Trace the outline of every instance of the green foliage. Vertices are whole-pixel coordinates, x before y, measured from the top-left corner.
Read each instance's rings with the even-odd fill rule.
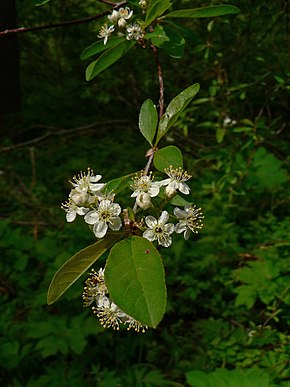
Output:
[[[108,236],[104,239],[102,239],[91,245],[81,250],[72,256],[57,272],[54,276],[52,280],[49,288],[47,297],[47,301],[49,305],[55,302],[73,283],[79,279],[81,275],[89,269],[96,261],[122,237],[122,233],[117,233]]]
[[[149,26],[156,18],[164,13],[167,9],[171,7],[172,4],[170,0],[150,0],[149,3],[147,11],[146,10],[145,26]]]
[[[156,169],[164,173],[164,169],[169,168],[171,165],[175,168],[183,167],[183,159],[181,151],[175,146],[167,146],[157,151],[154,156],[154,165]]]
[[[156,108],[154,104],[151,99],[147,99],[142,105],[140,110],[139,119],[139,128],[142,134],[149,143],[152,147],[153,145],[153,140],[155,136],[158,120],[158,116]]]
[[[144,238],[135,236],[126,239],[116,244],[111,250],[105,268],[105,277],[107,286],[114,301],[122,310],[142,323],[155,328],[160,321],[165,311],[166,303],[166,290],[164,274],[164,269],[161,261],[161,257],[154,245]]]
[[[93,62],[87,67],[86,72],[86,80],[89,81],[95,77],[104,70],[120,59],[130,48],[134,46],[135,42],[129,42],[123,39],[120,43],[119,38],[117,44],[116,44],[110,48],[105,51],[97,60]]]
[[[199,84],[195,84],[190,86],[184,90],[179,94],[171,101],[167,107],[165,112],[161,118],[159,123],[156,142],[155,145],[157,145],[161,139],[174,124],[177,120],[182,112],[189,104],[195,96],[199,90]]]
[[[201,84],[198,98],[193,99],[162,139],[162,146],[177,145],[184,153],[184,165],[193,177],[190,181],[192,196],[184,198],[175,196],[170,202],[177,206],[200,203],[205,213],[204,228],[199,236],[191,236],[187,244],[175,237],[172,250],[162,253],[168,291],[166,313],[158,328],[139,335],[125,331],[115,333],[103,330],[94,316],[83,311],[80,297],[84,282],[81,277],[54,305],[46,306],[46,291],[55,272],[77,251],[95,241],[81,222],[68,226],[59,207],[67,192],[64,182],[70,176],[89,165],[102,172],[120,192],[128,183],[132,170],[141,170],[146,162],[144,156],[148,148],[141,139],[137,125],[139,108],[148,95],[157,102],[157,84],[151,55],[136,50],[133,61],[129,55],[105,71],[89,87],[83,80],[84,69],[78,59],[82,47],[95,41],[100,22],[20,35],[23,108],[21,119],[7,122],[1,129],[2,147],[12,147],[2,152],[0,184],[1,208],[0,239],[1,252],[0,273],[0,327],[1,331],[0,382],[10,387],[101,386],[187,385],[187,375],[196,371],[195,380],[210,382],[226,374],[227,381],[234,379],[256,381],[256,385],[289,387],[289,366],[289,199],[286,175],[289,164],[289,134],[286,129],[289,80],[286,46],[287,11],[283,0],[273,2],[234,0],[230,2],[242,9],[239,15],[220,18],[183,20],[182,33],[187,45],[181,60],[174,61],[161,49],[159,54],[165,82],[165,105],[191,81]],[[96,1],[51,2],[43,7],[31,8],[30,1],[18,3],[19,25],[30,26],[89,16],[96,14]],[[191,1],[183,0],[174,4],[181,9],[193,6]],[[177,19],[163,18],[162,28],[170,22]],[[96,269],[104,263],[104,256],[97,261]],[[224,123],[226,116],[232,120],[228,125]],[[209,1],[215,7],[218,1]],[[202,7],[202,1],[194,5]],[[163,34],[160,40],[169,38]]]
[[[234,6],[228,5],[222,6],[224,5],[220,5],[216,6],[210,6],[201,8],[193,9],[187,9],[174,11],[167,14],[163,17],[165,18],[169,17],[170,18],[201,18],[214,17],[221,16],[229,14],[236,14],[240,12],[240,9]]]
[[[199,371],[191,371],[187,373],[187,381],[191,386],[196,387],[213,387],[217,386],[222,387],[234,387],[238,386],[243,387],[254,387],[258,386],[263,387],[269,387],[270,385],[269,375],[268,375],[263,371],[256,368],[245,370],[236,369],[231,371],[224,369],[218,369],[213,372],[207,374],[203,372]]]

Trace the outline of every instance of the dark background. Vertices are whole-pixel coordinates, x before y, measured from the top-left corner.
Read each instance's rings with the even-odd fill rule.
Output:
[[[94,42],[104,19],[67,27],[0,36],[0,124],[1,128],[0,209],[1,254],[0,269],[0,329],[1,333],[0,378],[2,385],[16,387],[53,386],[184,386],[208,386],[211,381],[218,387],[235,385],[234,377],[245,378],[248,386],[289,386],[290,314],[289,273],[289,201],[287,168],[289,164],[289,132],[287,128],[287,101],[289,89],[287,85],[287,43],[289,35],[289,9],[287,1],[234,0],[229,3],[242,9],[240,14],[216,18],[184,21],[184,25],[191,30],[184,56],[175,60],[160,51],[165,87],[165,103],[194,82],[200,83],[201,91],[167,136],[162,145],[175,144],[183,151],[187,169],[193,176],[190,182],[194,202],[203,208],[205,216],[204,229],[186,243],[177,236],[171,249],[162,249],[168,289],[168,302],[166,315],[158,327],[145,333],[104,331],[89,310],[83,310],[81,296],[85,277],[81,279],[54,305],[46,306],[46,293],[53,274],[71,255],[95,240],[81,220],[69,225],[59,205],[67,199],[70,177],[89,166],[106,181],[138,170],[145,166],[147,146],[138,131],[138,115],[141,104],[149,97],[157,104],[159,90],[155,60],[151,51],[137,47],[90,83],[84,80],[85,64],[78,59],[82,50]],[[40,7],[27,0],[17,1],[1,0],[0,5],[0,30],[57,23],[94,15],[107,9],[105,5],[89,0],[52,1]],[[221,368],[227,373],[227,385],[214,379]],[[176,1],[176,8],[193,8],[192,1]],[[186,373],[196,370],[192,383]],[[205,5],[203,1],[194,1],[194,7]],[[213,0],[206,4],[220,4]]]

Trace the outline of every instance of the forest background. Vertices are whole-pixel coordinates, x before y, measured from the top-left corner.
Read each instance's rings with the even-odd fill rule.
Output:
[[[46,304],[47,289],[55,271],[74,253],[95,240],[84,223],[67,224],[60,206],[67,196],[70,177],[89,166],[109,179],[142,169],[146,163],[145,154],[148,149],[138,130],[138,116],[141,103],[149,97],[157,104],[159,91],[155,60],[151,52],[136,48],[90,83],[84,80],[85,64],[78,59],[82,50],[95,41],[103,20],[0,37],[1,136],[0,193],[1,198],[0,325],[1,335],[0,368],[1,385],[14,387],[69,386],[218,386],[290,386],[290,313],[289,200],[287,168],[289,164],[289,133],[287,129],[287,101],[289,74],[287,67],[287,44],[289,36],[289,5],[287,1],[234,0],[222,2],[240,7],[240,14],[185,22],[183,26],[189,29],[189,42],[181,59],[170,58],[163,51],[159,53],[164,76],[166,104],[182,90],[195,82],[201,83],[201,90],[163,141],[163,145],[175,144],[183,151],[186,167],[193,177],[189,183],[195,201],[204,209],[204,229],[185,244],[181,239],[175,240],[171,249],[163,252],[168,290],[167,311],[159,326],[144,333],[104,330],[93,315],[83,309],[81,295],[85,278],[80,279],[53,307]],[[88,17],[108,9],[106,5],[90,0],[51,1],[37,8],[32,0],[17,0],[17,21],[2,19],[8,0],[1,3],[0,22],[1,30],[22,26],[29,27]],[[182,0],[175,3],[175,8],[191,8],[192,1]],[[205,6],[204,1],[196,0],[193,7]],[[206,5],[221,4],[208,0]]]

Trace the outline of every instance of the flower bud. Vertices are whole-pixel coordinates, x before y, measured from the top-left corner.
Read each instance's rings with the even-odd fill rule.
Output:
[[[151,199],[150,195],[147,193],[140,193],[136,198],[136,202],[138,206],[144,210],[145,210],[152,206]]]
[[[166,196],[169,200],[173,198],[177,193],[177,192],[176,188],[172,187],[174,186],[169,184],[170,185],[166,186],[165,190],[165,194]]]

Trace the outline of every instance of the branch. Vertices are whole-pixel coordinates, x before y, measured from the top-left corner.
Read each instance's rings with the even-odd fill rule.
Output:
[[[20,33],[31,32],[48,29],[63,27],[80,24],[92,21],[102,17],[110,13],[111,11],[112,10],[108,10],[103,12],[96,15],[91,16],[84,18],[72,20],[65,22],[40,26],[30,27],[26,28],[24,27],[13,29],[8,30],[0,31],[0,36],[4,36],[12,34]],[[103,0],[98,0],[101,2],[113,6],[113,8],[118,8],[127,4],[127,0],[119,3],[114,3],[109,1]]]
[[[156,62],[157,66],[157,70],[159,83],[159,119],[163,116],[164,110],[164,84],[163,80],[162,69],[159,61],[158,52],[155,46],[152,44],[151,48],[152,47]]]

